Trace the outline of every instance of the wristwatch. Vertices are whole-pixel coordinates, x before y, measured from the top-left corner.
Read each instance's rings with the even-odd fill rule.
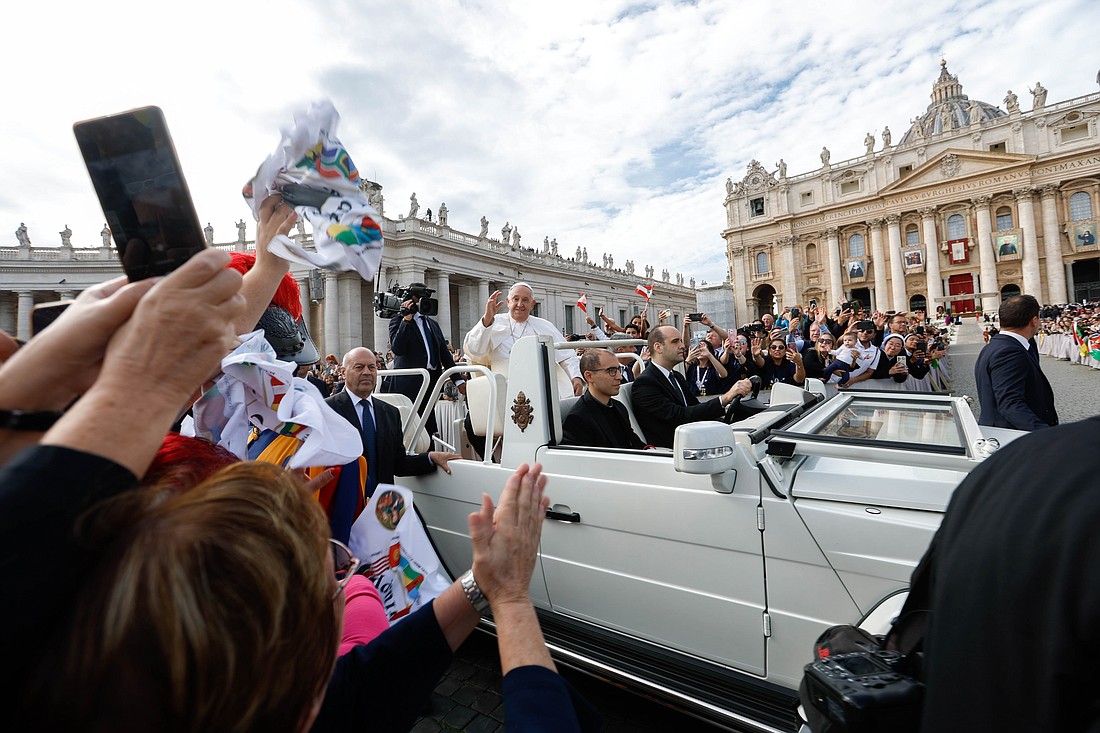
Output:
[[[472,569],[465,572],[459,579],[461,585],[467,599],[474,608],[480,613],[486,611],[489,607],[489,602],[482,592],[475,579]]]
[[[51,428],[64,413],[59,411],[33,411],[11,410],[0,410],[0,429],[15,431],[44,432]]]

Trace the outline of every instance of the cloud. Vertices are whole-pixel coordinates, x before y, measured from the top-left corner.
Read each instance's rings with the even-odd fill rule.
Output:
[[[331,97],[343,115],[340,133],[362,174],[383,184],[389,214],[403,213],[414,190],[424,209],[447,201],[451,225],[475,233],[484,214],[494,235],[507,220],[532,244],[554,236],[566,254],[583,245],[597,261],[600,253],[713,282],[725,278],[723,183],[728,175],[738,181],[753,158],[768,167],[783,157],[792,176],[818,167],[821,146],[829,146],[834,163],[863,154],[863,135],[890,126],[896,142],[927,104],[942,52],[969,95],[998,105],[1009,87],[1026,99],[1026,87],[1041,79],[1055,101],[1093,91],[1093,70],[1078,59],[1100,17],[1100,6],[1088,1],[991,0],[967,5],[938,0],[922,3],[730,3],[726,1],[517,4],[498,1],[304,3],[280,0],[258,12],[203,1],[181,17],[149,18],[149,5],[124,2],[110,19],[90,8],[57,24],[45,8],[19,7],[14,26],[59,26],[48,50],[16,33],[0,55],[7,68],[34,67],[36,74],[7,74],[0,90],[19,110],[0,123],[7,149],[6,181],[0,184],[0,225],[27,221],[33,237],[71,225],[77,244],[97,244],[102,219],[68,130],[74,120],[155,101],[165,108],[201,215],[225,239],[245,211],[238,189],[275,145],[293,110],[318,97]],[[142,39],[156,26],[158,52],[115,53],[118,38]]]

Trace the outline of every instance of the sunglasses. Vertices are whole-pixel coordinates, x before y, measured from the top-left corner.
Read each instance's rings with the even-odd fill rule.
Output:
[[[337,598],[360,566],[360,560],[354,556],[348,546],[337,540],[329,538],[332,555],[335,578],[337,582],[337,587],[333,594],[333,600]]]
[[[781,345],[776,344],[774,345],[769,346],[769,350],[784,350],[788,347]]]

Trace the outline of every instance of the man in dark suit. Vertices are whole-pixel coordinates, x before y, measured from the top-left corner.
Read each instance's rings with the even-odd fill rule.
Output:
[[[588,388],[580,397],[564,421],[562,444],[569,445],[614,448],[644,448],[645,444],[633,431],[626,408],[622,403],[611,398],[619,393],[623,379],[621,366],[614,354],[607,350],[594,348],[585,351],[580,360],[580,369]]]
[[[975,367],[975,378],[981,408],[979,425],[1030,431],[1058,424],[1052,389],[1040,367],[1038,351],[1032,337],[1038,332],[1040,306],[1032,295],[1019,295],[1006,299],[999,308],[1000,333],[992,337],[979,354]]]
[[[455,366],[452,355],[439,325],[434,319],[419,312],[418,307],[421,298],[431,293],[423,283],[415,282],[407,286],[410,293],[407,300],[402,303],[402,314],[392,318],[389,325],[389,336],[394,357],[393,368],[427,368],[429,373],[428,392],[433,388],[444,370]],[[414,402],[423,380],[415,376],[389,378],[388,391],[405,395]],[[430,414],[425,427],[429,435],[434,435],[438,431],[434,414]],[[452,378],[461,393],[465,392],[464,379]],[[427,408],[425,404],[420,406],[420,415]]]
[[[369,498],[379,483],[393,483],[395,475],[421,475],[435,471],[437,466],[449,474],[448,461],[461,457],[457,454],[437,451],[411,455],[406,452],[403,442],[399,409],[372,396],[377,379],[377,357],[368,349],[360,347],[348,352],[343,361],[345,373],[345,390],[327,399],[326,403],[360,431],[363,437],[363,454],[367,461],[367,479],[364,496]]]
[[[673,368],[686,359],[687,348],[680,330],[671,326],[661,326],[652,330],[649,338],[650,364],[635,381],[632,393],[633,411],[648,443],[656,446],[672,448],[676,426],[703,420],[722,420],[726,408],[735,397],[748,395],[752,388],[749,379],[738,380],[726,393],[701,403],[690,392],[684,378]]]

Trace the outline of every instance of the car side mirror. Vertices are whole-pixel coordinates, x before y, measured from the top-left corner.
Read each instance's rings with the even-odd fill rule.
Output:
[[[673,448],[674,468],[681,473],[712,476],[715,490],[721,493],[732,493],[736,476],[734,468],[736,460],[736,452],[734,436],[731,428],[723,423],[707,421],[681,425],[676,429]]]

